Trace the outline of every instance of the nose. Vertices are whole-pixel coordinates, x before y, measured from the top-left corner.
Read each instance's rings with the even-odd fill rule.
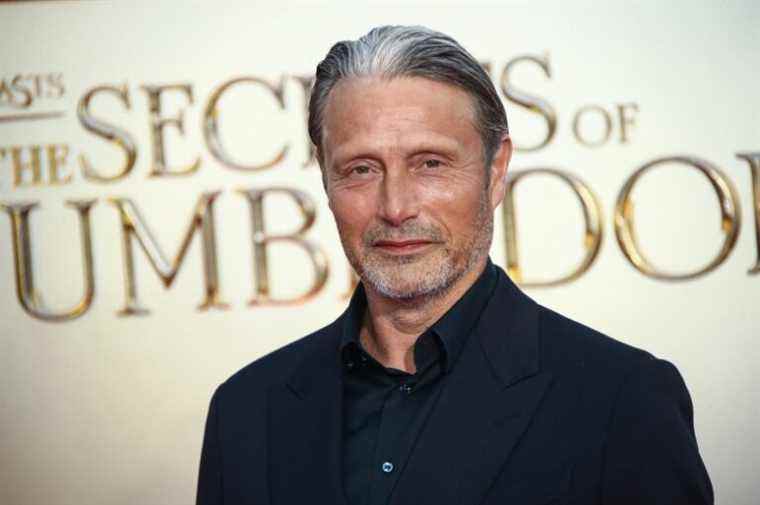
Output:
[[[419,208],[419,200],[413,178],[403,170],[394,170],[389,168],[385,173],[382,186],[378,211],[380,218],[392,226],[399,226],[409,219],[415,218],[418,214]]]

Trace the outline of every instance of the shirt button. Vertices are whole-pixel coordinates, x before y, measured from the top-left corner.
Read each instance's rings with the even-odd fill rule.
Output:
[[[407,394],[411,393],[412,389],[412,387],[408,384],[403,384],[399,386],[399,390],[404,393],[408,393]]]
[[[391,462],[387,461],[382,464],[382,471],[385,473],[389,473],[393,471],[394,467],[394,466]]]

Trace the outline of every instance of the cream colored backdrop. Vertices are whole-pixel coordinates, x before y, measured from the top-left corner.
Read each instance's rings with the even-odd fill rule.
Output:
[[[205,412],[214,387],[246,363],[333,320],[344,309],[350,277],[322,191],[318,168],[309,162],[303,87],[296,77],[309,75],[333,41],[357,37],[376,24],[425,24],[455,36],[489,67],[499,87],[506,64],[513,89],[537,98],[557,113],[556,133],[544,148],[515,153],[511,172],[541,167],[562,170],[583,180],[600,201],[603,221],[601,251],[589,269],[575,280],[554,287],[525,289],[536,300],[617,338],[676,362],[692,392],[699,443],[721,504],[756,504],[760,463],[758,369],[760,274],[747,272],[758,264],[758,250],[750,164],[736,153],[760,151],[759,4],[750,0],[730,2],[480,2],[476,5],[391,2],[363,6],[306,2],[279,7],[253,2],[51,2],[0,5],[0,204],[39,202],[29,219],[34,285],[51,313],[64,313],[78,304],[84,289],[77,211],[64,206],[65,200],[96,200],[90,212],[95,294],[80,318],[48,323],[25,312],[17,298],[10,209],[0,214],[0,503],[11,505],[171,505],[193,503]],[[627,260],[615,238],[613,214],[619,191],[638,168],[655,159],[678,154],[711,162],[735,187],[741,221],[736,245],[715,269],[691,280],[669,281],[645,276]],[[641,176],[632,193],[640,246],[657,268],[668,273],[689,273],[708,264],[724,243],[720,206],[709,180],[693,168],[671,162]],[[301,190],[316,207],[316,221],[304,236],[323,251],[330,269],[327,283],[316,295],[294,306],[247,305],[257,290],[250,205],[239,191],[273,187]],[[554,279],[574,269],[584,257],[584,220],[576,196],[561,180],[545,175],[522,180],[514,192],[521,268],[524,279]],[[130,198],[169,260],[177,253],[198,199],[207,191],[220,191],[213,205],[220,300],[230,308],[199,310],[205,291],[200,234],[193,238],[175,282],[166,290],[141,249],[134,243],[136,292],[147,316],[118,316],[126,301],[122,231],[118,210],[108,199]],[[271,296],[293,299],[309,287],[315,275],[308,255],[297,242],[277,242],[267,250]],[[217,123],[225,154],[246,165],[262,165],[288,146],[282,159],[264,170],[236,170],[214,155],[204,135],[205,110],[214,91],[232,79],[248,76],[282,87],[282,106],[268,87],[250,83],[230,86],[216,105]],[[183,133],[170,124],[163,129],[166,171],[178,171],[200,159],[192,174],[151,176],[158,151],[151,140],[152,115],[145,87],[177,84],[192,91],[168,90],[161,94],[161,118],[182,115]],[[95,91],[87,114],[124,132],[137,149],[134,167],[120,178],[125,150],[86,129],[76,110],[84,95],[102,85],[122,92]],[[506,100],[513,137],[519,147],[539,143],[548,132],[545,116]],[[287,194],[273,194],[263,200],[267,233],[290,233],[304,220],[298,206]],[[491,257],[504,267],[507,260],[501,213]],[[99,175],[115,179],[100,183],[82,169],[81,155]],[[57,166],[57,185],[51,182],[51,157]],[[34,154],[39,152],[39,175],[35,181]]]

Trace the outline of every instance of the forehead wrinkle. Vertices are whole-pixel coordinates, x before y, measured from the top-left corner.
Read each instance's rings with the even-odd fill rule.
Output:
[[[452,156],[465,147],[455,137],[433,133],[412,134],[402,131],[397,131],[390,135],[386,134],[380,135],[365,134],[334,147],[331,157],[333,161],[342,162],[359,157],[367,157],[381,159],[393,157],[407,158],[421,152],[437,152],[448,156]]]
[[[377,107],[370,111],[365,111],[363,119],[350,115],[346,119],[346,131],[350,132],[347,141],[343,142],[338,138],[333,140],[341,143],[333,147],[335,159],[351,157],[354,151],[369,151],[378,153],[399,154],[429,150],[433,151],[442,149],[448,152],[453,152],[465,147],[462,141],[445,126],[431,127],[430,114],[420,107],[411,106],[391,110],[387,107]],[[383,110],[383,114],[376,113]],[[372,119],[376,116],[377,120]]]
[[[476,111],[471,97],[467,97],[466,105],[453,109],[446,107],[448,102],[436,104],[426,96],[418,103],[414,101],[390,105],[386,103],[382,105],[374,103],[376,93],[383,94],[384,84],[392,85],[392,81],[401,81],[410,78],[379,79],[373,78],[354,78],[337,84],[325,106],[322,146],[326,149],[332,142],[333,160],[374,152],[378,155],[382,152],[391,153],[414,150],[419,151],[441,144],[442,148],[452,151],[466,147],[457,134],[457,128],[451,124],[465,123],[476,131]],[[346,92],[352,97],[347,104],[341,95]],[[419,131],[420,135],[410,135],[410,131]],[[427,81],[414,76],[413,80]],[[357,89],[361,90],[359,94],[355,94]],[[340,136],[347,137],[344,141]],[[423,89],[421,93],[429,92]],[[335,137],[336,130],[339,137]]]

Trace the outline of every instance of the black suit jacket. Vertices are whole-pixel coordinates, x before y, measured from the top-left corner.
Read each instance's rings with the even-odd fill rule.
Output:
[[[518,289],[499,268],[498,286],[451,373],[445,375],[442,394],[418,437],[390,499],[393,505],[500,504],[529,505],[564,504],[696,505],[714,502],[711,484],[699,454],[693,428],[691,399],[674,365],[612,339],[535,303]],[[341,365],[338,354],[342,316],[337,321],[250,364],[219,386],[212,399],[205,431],[198,486],[198,505],[294,505],[313,504],[346,505],[341,479],[342,405]],[[483,323],[498,320],[498,325]]]

